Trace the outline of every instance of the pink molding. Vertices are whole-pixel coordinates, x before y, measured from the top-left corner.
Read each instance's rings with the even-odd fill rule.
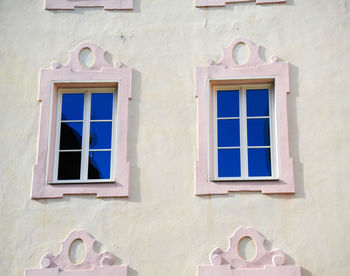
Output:
[[[128,10],[133,9],[133,0],[45,0],[45,9],[48,10],[62,9],[63,10],[73,10],[77,7],[102,7],[106,10],[113,10],[124,9]]]
[[[64,195],[75,194],[96,194],[97,197],[124,197],[128,196],[129,188],[129,163],[127,160],[127,139],[128,117],[128,103],[132,96],[132,68],[124,67],[121,62],[116,62],[115,66],[111,66],[105,59],[105,51],[96,45],[89,43],[81,43],[77,48],[70,53],[70,61],[66,66],[62,66],[56,62],[51,64],[52,69],[41,69],[40,80],[39,102],[41,103],[39,139],[37,163],[34,167],[32,190],[31,199],[52,198],[60,198]],[[61,87],[118,87],[118,99],[117,122],[118,129],[116,134],[117,140],[117,177],[115,183],[102,183],[49,185],[52,175],[52,167],[54,140],[54,127],[57,89]],[[79,59],[79,52],[85,48],[89,48],[93,53],[95,58],[92,66],[88,68],[81,65]]]
[[[301,276],[301,270],[300,266],[286,266],[285,264],[286,258],[284,252],[280,250],[269,251],[265,249],[264,244],[265,238],[257,231],[250,227],[246,228],[240,227],[235,232],[229,239],[229,248],[225,251],[218,248],[214,249],[210,254],[210,258],[211,266],[198,266],[198,276]],[[246,237],[252,238],[256,246],[256,256],[251,260],[247,261],[240,257],[238,247],[240,240]]]
[[[276,56],[271,57],[271,63],[264,62],[259,56],[259,46],[244,38],[237,38],[226,48],[222,48],[222,58],[219,62],[215,64],[211,60],[209,66],[200,66],[196,67],[195,85],[195,95],[198,100],[198,149],[196,165],[196,195],[222,194],[226,194],[231,191],[260,191],[265,194],[278,193],[295,193],[293,161],[289,154],[288,122],[287,113],[287,94],[290,90],[289,85],[289,66],[287,62],[279,62]],[[253,83],[262,83],[265,82],[274,82],[274,86],[277,110],[277,121],[276,128],[278,149],[279,179],[275,180],[241,181],[211,181],[211,175],[212,166],[211,131],[208,127],[211,126],[210,113],[212,86],[214,84]],[[234,62],[233,55],[233,48],[240,43],[244,43],[249,49],[250,55],[246,63],[242,65],[238,65]]]
[[[257,5],[262,4],[284,3],[287,1],[285,0],[195,0],[195,6],[198,7],[220,6],[225,6],[226,4],[233,3],[252,2],[256,2]]]
[[[59,254],[55,255],[51,253],[46,253],[41,260],[41,269],[25,269],[25,276],[103,276],[127,276],[127,266],[121,266],[113,265],[114,259],[112,254],[108,252],[104,252],[100,254],[97,254],[94,249],[95,240],[86,232],[82,230],[71,232],[67,238],[61,243],[61,248]],[[77,239],[81,239],[84,243],[86,248],[86,252],[84,260],[80,263],[76,264],[72,263],[69,257],[69,252],[71,244]]]

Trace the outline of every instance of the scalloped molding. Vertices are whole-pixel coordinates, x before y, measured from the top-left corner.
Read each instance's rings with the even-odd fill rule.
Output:
[[[25,269],[25,276],[79,276],[127,276],[127,266],[121,266],[113,265],[113,256],[110,252],[105,252],[98,254],[95,252],[94,247],[95,240],[90,235],[90,234],[83,230],[78,230],[72,231],[65,240],[61,242],[61,248],[59,254],[55,255],[51,253],[46,253],[41,260],[41,269]],[[80,238],[84,243],[86,247],[86,254],[84,259],[80,264],[75,264],[70,261],[69,254],[69,250],[72,242]]]
[[[293,161],[289,154],[288,122],[287,115],[287,94],[290,90],[289,85],[289,64],[286,62],[279,62],[276,56],[271,57],[271,63],[264,62],[259,56],[259,46],[244,38],[237,38],[226,48],[222,48],[222,58],[216,65],[213,61],[209,61],[210,66],[200,66],[196,67],[195,85],[195,95],[198,100],[198,157],[196,163],[196,195],[221,194],[226,194],[231,191],[260,191],[267,194],[276,193],[295,193],[294,180],[294,174]],[[277,180],[255,181],[211,181],[210,178],[212,168],[211,163],[211,154],[209,146],[211,140],[208,128],[211,124],[210,119],[209,120],[211,111],[209,110],[211,98],[211,87],[213,82],[223,83],[223,81],[230,82],[235,81],[258,82],[263,79],[274,79],[277,111],[276,117],[277,121],[276,127],[277,133],[280,173],[280,178]],[[233,55],[233,48],[240,43],[244,43],[249,49],[250,55],[246,63],[242,65],[238,65],[234,62]]]
[[[218,248],[214,249],[210,254],[209,258],[212,266],[198,266],[198,276],[258,276],[301,276],[301,270],[300,266],[286,266],[285,264],[286,258],[284,252],[280,250],[269,251],[265,249],[264,244],[265,238],[257,231],[250,227],[246,228],[240,227],[235,232],[229,239],[229,248],[225,251]],[[256,248],[256,255],[251,261],[246,261],[239,256],[238,246],[241,239],[246,237],[250,237],[255,242]]]
[[[285,0],[195,0],[195,6],[198,7],[218,6],[225,6],[226,4],[233,3],[252,2],[256,2],[257,6],[259,4],[267,4],[280,3],[284,3],[287,1]]]
[[[48,198],[59,198],[69,194],[95,194],[99,197],[124,197],[128,196],[129,190],[129,164],[127,160],[127,138],[128,116],[128,103],[132,96],[132,69],[124,66],[118,61],[113,68],[105,59],[105,51],[101,48],[91,43],[81,43],[77,48],[70,53],[70,61],[65,67],[56,62],[51,63],[52,69],[41,69],[40,76],[40,81],[39,102],[41,102],[39,142],[37,163],[34,167],[32,190],[31,198],[35,199]],[[52,176],[52,168],[54,137],[54,127],[50,129],[50,125],[54,125],[54,118],[56,102],[58,87],[114,87],[118,86],[118,112],[117,120],[118,130],[116,135],[117,139],[117,178],[115,183],[81,184],[49,185],[48,183]],[[79,59],[79,52],[85,48],[90,48],[94,55],[95,59],[91,67],[87,68],[81,65]]]
[[[126,9],[128,10],[133,9],[133,0],[45,0],[45,9],[48,10],[62,9],[65,10],[73,10],[77,7],[102,7],[106,10],[111,10]]]

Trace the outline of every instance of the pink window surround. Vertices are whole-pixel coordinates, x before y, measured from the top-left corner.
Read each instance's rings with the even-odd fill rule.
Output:
[[[264,62],[259,56],[259,46],[244,38],[237,38],[227,48],[222,49],[222,59],[216,64],[211,61],[209,66],[198,66],[196,69],[195,92],[198,102],[198,149],[196,165],[196,195],[222,194],[226,194],[231,191],[260,191],[265,194],[278,193],[295,193],[293,161],[289,154],[288,122],[287,115],[287,93],[289,93],[289,66],[287,62],[279,62],[276,56],[271,57],[271,63]],[[211,180],[213,175],[212,132],[212,101],[213,85],[230,84],[251,84],[254,83],[273,83],[276,109],[276,122],[277,157],[279,170],[279,178],[270,180],[255,180],[215,181]],[[233,50],[238,43],[244,43],[248,48],[250,54],[245,64],[241,65],[236,64],[233,57]]]
[[[124,197],[128,196],[129,188],[129,163],[127,160],[127,138],[128,116],[128,103],[132,96],[132,69],[124,66],[120,62],[116,62],[115,66],[111,66],[105,59],[105,51],[96,45],[89,43],[83,43],[70,53],[70,62],[65,66],[61,66],[57,62],[53,62],[50,69],[41,69],[40,80],[39,102],[41,103],[39,140],[37,162],[34,168],[32,191],[31,197],[34,199],[51,198],[60,198],[64,195],[81,194],[95,194],[99,197]],[[107,183],[88,183],[51,185],[52,178],[56,114],[56,106],[58,89],[64,87],[72,88],[75,87],[81,88],[88,87],[113,87],[117,88],[117,130],[115,134],[116,140],[117,161],[116,170],[116,181]],[[85,67],[80,63],[79,56],[80,52],[86,49],[90,49],[94,56],[93,64],[89,67]]]
[[[284,253],[280,250],[269,251],[265,249],[264,244],[265,238],[257,231],[250,227],[246,228],[240,227],[235,232],[229,239],[229,248],[225,251],[218,248],[214,249],[210,254],[209,258],[212,266],[198,266],[198,276],[277,276],[301,276],[301,270],[300,266],[295,266],[285,265],[286,258]],[[256,249],[256,256],[251,260],[248,261],[240,257],[238,247],[241,240],[246,237],[250,238],[255,243]]]
[[[55,255],[51,253],[46,253],[41,260],[41,269],[25,269],[25,276],[92,276],[102,276],[100,275],[109,276],[127,276],[127,271],[128,267],[126,266],[113,265],[114,259],[113,255],[107,251],[100,254],[97,254],[94,249],[95,240],[86,231],[81,230],[71,232],[67,238],[61,243],[61,248],[59,254]],[[80,239],[85,244],[86,252],[84,259],[81,263],[75,264],[70,260],[69,253],[71,245],[74,241]]]
[[[45,0],[45,9],[48,10],[53,10],[57,9],[66,10],[73,10],[77,7],[102,7],[106,10],[116,10],[120,9],[120,10],[124,9],[128,10],[133,9],[133,0]]]
[[[256,2],[257,5],[262,4],[284,3],[287,1],[285,0],[195,0],[195,6],[198,7],[218,6],[225,6],[226,4],[233,3],[252,2]]]

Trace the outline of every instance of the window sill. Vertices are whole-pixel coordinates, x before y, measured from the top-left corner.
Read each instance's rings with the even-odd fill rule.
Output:
[[[242,182],[246,182],[259,181],[263,182],[264,181],[278,181],[281,179],[273,177],[268,177],[262,178],[258,177],[260,178],[252,178],[248,179],[238,178],[222,178],[212,179],[209,181],[216,182],[236,182],[234,183]]]
[[[57,185],[74,184],[101,184],[110,183],[114,183],[117,181],[114,179],[102,179],[100,180],[88,180],[84,181],[76,180],[77,181],[72,180],[58,181],[48,182],[48,184],[53,185]]]

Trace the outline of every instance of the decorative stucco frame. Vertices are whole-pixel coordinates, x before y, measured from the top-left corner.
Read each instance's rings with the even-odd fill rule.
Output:
[[[132,96],[132,69],[124,66],[118,61],[113,68],[105,59],[105,51],[96,45],[89,43],[81,43],[77,48],[70,53],[70,62],[65,66],[61,66],[56,61],[51,64],[52,69],[41,69],[40,80],[39,103],[41,101],[40,126],[37,163],[34,167],[32,190],[31,198],[35,199],[48,198],[59,198],[71,194],[95,194],[99,197],[124,197],[128,196],[129,188],[129,164],[127,160],[127,139],[128,117],[128,103]],[[88,87],[117,87],[117,130],[114,134],[116,138],[117,155],[116,176],[116,181],[111,183],[68,184],[50,185],[49,183],[52,178],[52,168],[54,140],[56,108],[57,94],[58,89],[64,87],[77,87],[81,88]],[[90,49],[94,56],[93,64],[89,67],[85,67],[80,63],[79,54],[84,49]]]
[[[73,10],[77,7],[102,7],[106,10],[121,10],[125,9],[128,10],[133,9],[133,0],[45,0],[45,9],[48,10]]]
[[[90,235],[90,234],[83,230],[78,230],[72,231],[65,240],[61,242],[61,247],[60,252],[56,255],[47,252],[41,259],[41,269],[25,269],[25,276],[92,276],[102,276],[100,275],[109,276],[127,276],[128,267],[126,266],[113,265],[114,259],[113,255],[108,252],[97,254],[94,249],[95,240]],[[75,240],[80,240],[85,244],[86,252],[84,259],[81,263],[76,264],[71,261],[69,255],[70,247]]]
[[[289,154],[288,120],[287,115],[287,94],[290,90],[289,85],[289,64],[286,62],[279,62],[276,56],[271,57],[271,63],[264,62],[259,56],[259,46],[244,38],[237,38],[226,48],[222,48],[222,59],[216,64],[210,60],[210,66],[200,66],[196,67],[195,83],[195,95],[198,100],[198,149],[196,165],[196,195],[222,194],[226,194],[231,191],[260,191],[265,194],[278,193],[295,193],[293,161]],[[276,129],[277,155],[279,175],[279,179],[248,181],[249,180],[229,181],[213,181],[211,176],[213,167],[212,160],[212,145],[211,141],[212,133],[212,109],[211,105],[212,99],[212,89],[213,85],[222,84],[250,84],[253,83],[273,83],[274,87],[276,112]],[[245,64],[241,65],[236,64],[233,57],[233,51],[236,45],[241,43],[245,44],[248,47],[250,55]]]
[[[229,248],[225,251],[218,248],[214,249],[210,254],[209,258],[212,266],[198,266],[198,276],[301,276],[301,267],[297,266],[285,265],[286,258],[284,253],[280,250],[267,251],[264,246],[265,237],[251,227],[246,228],[240,227],[235,232],[229,239]],[[256,256],[251,260],[246,260],[240,257],[238,247],[241,240],[246,237],[250,238],[255,243],[256,249]]]
[[[257,5],[264,4],[283,3],[287,2],[285,1],[287,0],[195,0],[195,6],[198,7],[220,6],[225,6],[226,4],[233,3],[252,2],[256,2]]]

